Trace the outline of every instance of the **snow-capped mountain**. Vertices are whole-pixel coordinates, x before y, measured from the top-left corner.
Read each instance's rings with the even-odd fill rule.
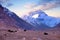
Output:
[[[0,19],[2,19],[2,20],[0,20],[0,22],[3,21],[4,24],[9,25],[5,27],[8,27],[9,26],[10,27],[11,26],[11,27],[17,27],[17,28],[26,29],[26,30],[41,30],[41,29],[46,29],[49,28],[48,26],[42,24],[41,25],[38,25],[38,24],[35,26],[29,23],[19,17],[14,12],[12,12],[6,8],[0,5],[0,17],[2,17],[2,18],[0,18]],[[46,26],[45,28],[43,26]],[[43,25],[42,27],[40,26]],[[2,18],[3,18],[3,19]],[[38,25],[38,26],[37,25]],[[4,27],[4,26],[3,27]]]
[[[35,12],[31,12],[29,16],[25,16],[24,18],[25,18],[25,20],[22,19],[15,14],[14,12],[12,12],[6,8],[7,8],[3,7],[0,5],[0,21],[3,21],[3,23],[7,24],[8,26],[14,26],[19,28],[26,29],[26,30],[40,30],[43,29],[44,30],[44,29],[48,29],[52,27],[48,27],[49,25],[46,25],[47,23],[45,23],[46,20],[49,17],[43,12],[42,11],[35,11]],[[49,20],[51,17],[47,21]],[[53,20],[54,22],[56,22]],[[37,16],[36,16],[37,13]],[[59,22],[60,20],[57,23]],[[39,13],[40,13],[40,14]],[[35,17],[36,16],[36,17]],[[26,20],[26,21],[25,21]],[[27,22],[26,22],[27,21]]]
[[[44,12],[41,10],[36,10],[38,11],[30,12],[28,16],[26,16],[26,15],[22,18],[31,24],[37,26],[37,24],[40,25],[42,24],[46,25],[50,27],[54,27],[55,26],[59,23],[60,23],[60,18],[57,18],[49,16]],[[42,26],[43,26],[44,25],[42,25]]]

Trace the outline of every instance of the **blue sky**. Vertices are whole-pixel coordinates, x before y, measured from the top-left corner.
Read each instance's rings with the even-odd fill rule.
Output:
[[[29,12],[38,10],[42,10],[47,14],[50,16],[56,17],[60,17],[60,10],[59,12],[60,8],[60,0],[9,0],[9,2],[5,2],[4,5],[4,6],[8,8],[10,10],[14,12],[20,17],[22,17],[24,15],[28,15],[29,13]],[[12,3],[13,5],[12,6],[8,6],[7,3]],[[7,5],[5,5],[5,4],[6,4]]]

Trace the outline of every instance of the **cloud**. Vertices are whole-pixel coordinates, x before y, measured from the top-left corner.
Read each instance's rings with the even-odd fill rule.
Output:
[[[0,3],[5,3],[9,1],[10,0],[0,0]]]
[[[11,0],[0,0],[0,4],[4,6],[8,6],[9,7],[13,5],[10,1]]]
[[[60,7],[60,0],[52,0],[48,1],[50,0],[43,1],[45,0],[40,0],[40,3],[36,4],[29,4],[27,5],[26,3],[25,7],[27,8],[31,8],[37,10],[41,9],[42,10],[46,10],[51,9],[56,7]]]
[[[54,1],[46,2],[46,3],[38,5],[39,6],[34,7],[34,9],[36,9],[39,10],[37,9],[46,10],[51,9],[56,7],[60,7],[60,0],[56,0]]]
[[[53,8],[60,7],[60,0],[52,0],[54,1],[50,0],[51,1],[46,0],[48,1],[41,1],[43,2],[39,1],[41,2],[37,4],[32,3],[26,4],[25,3],[24,8],[25,8],[23,12],[22,10],[21,13],[24,13],[25,15],[25,12],[28,16],[30,12],[38,10],[48,10]]]
[[[30,3],[28,3],[23,6],[28,9],[29,9],[35,6],[37,4]]]

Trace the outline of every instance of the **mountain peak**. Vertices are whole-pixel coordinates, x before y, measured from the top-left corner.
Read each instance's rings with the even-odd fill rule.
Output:
[[[36,11],[30,12],[28,16],[25,15],[23,18],[23,19],[32,24],[32,23],[35,24],[36,23],[40,25],[40,23],[42,23],[50,27],[53,27],[59,23],[60,23],[60,19],[53,17],[49,16],[44,12],[42,10],[38,10]]]
[[[38,14],[43,15],[43,14],[47,16],[47,14],[41,10],[37,10],[37,11],[30,12],[29,15],[32,16],[36,14]]]

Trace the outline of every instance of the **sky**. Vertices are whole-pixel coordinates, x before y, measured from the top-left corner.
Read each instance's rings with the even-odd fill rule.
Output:
[[[25,15],[29,15],[29,12],[40,10],[44,11],[44,12],[50,16],[56,17],[60,17],[60,0],[9,0],[9,2],[6,1],[6,2],[4,0],[2,1],[6,3],[2,3],[4,4],[3,5],[10,10],[16,13],[19,17],[23,17]],[[7,6],[8,3],[13,3],[8,5]]]

